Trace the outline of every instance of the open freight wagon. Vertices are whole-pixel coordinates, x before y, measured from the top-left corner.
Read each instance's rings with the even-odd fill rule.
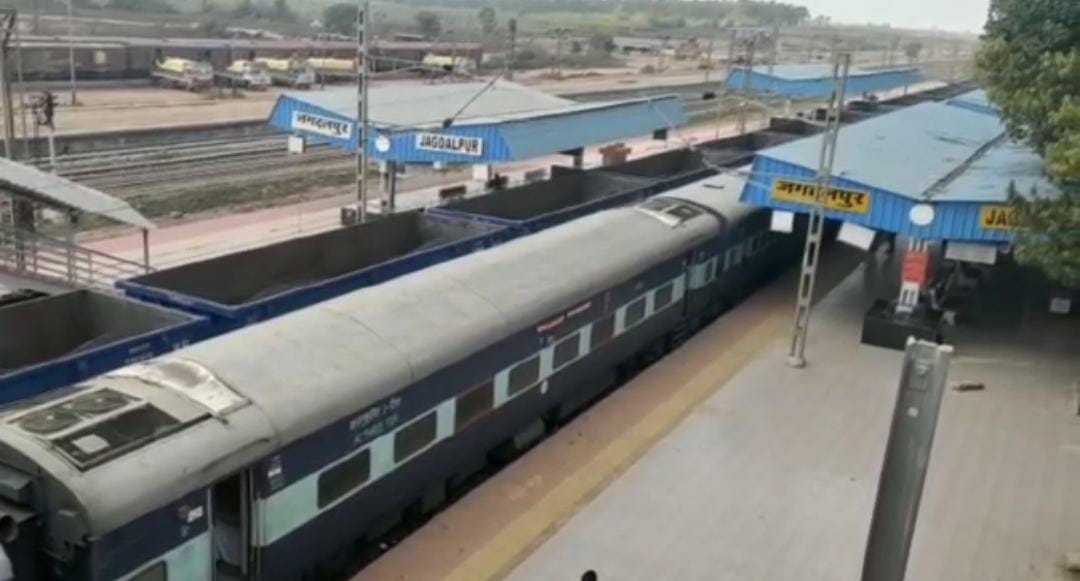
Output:
[[[554,165],[551,179],[524,185],[446,204],[427,210],[432,214],[510,227],[519,235],[534,232],[607,208],[630,203],[646,195],[646,190],[654,183],[653,179],[577,170]]]
[[[209,331],[208,321],[204,318],[126,299],[118,296],[82,290],[20,302],[0,309],[0,328],[13,331],[0,334],[0,405],[35,396],[50,390],[74,384],[93,376],[182,347],[206,337]]]
[[[633,203],[647,197],[714,175],[723,169],[749,164],[755,151],[819,132],[816,126],[802,121],[776,119],[767,130],[701,143],[692,148],[665,152],[615,165],[591,169],[586,171],[554,166],[551,179],[448,203],[428,211],[434,214],[507,226],[520,235],[538,231],[604,209]]]
[[[128,296],[206,316],[210,319],[215,333],[220,333],[279,315],[500,243],[509,237],[500,226],[412,211],[392,215],[369,222],[159,271],[116,283]]]

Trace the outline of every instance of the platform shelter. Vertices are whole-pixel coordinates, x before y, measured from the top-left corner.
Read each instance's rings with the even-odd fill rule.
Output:
[[[886,238],[901,237],[907,244],[901,292],[894,307],[898,314],[914,313],[929,282],[932,248],[942,248],[945,259],[992,266],[1003,252],[1008,252],[1017,228],[1017,218],[1009,203],[1010,191],[1027,198],[1060,196],[1058,188],[1044,175],[1042,158],[1030,148],[1010,138],[1000,116],[980,90],[942,102],[925,103],[840,128],[832,180],[824,201],[824,216],[841,223],[840,237],[868,249],[885,234]],[[816,199],[815,182],[823,137],[818,135],[761,151],[755,157],[742,201],[772,208],[783,223],[791,213],[808,213]]]

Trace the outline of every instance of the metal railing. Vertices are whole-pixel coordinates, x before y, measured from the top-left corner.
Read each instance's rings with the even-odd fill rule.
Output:
[[[75,287],[114,291],[114,283],[119,280],[148,273],[152,270],[144,265],[34,232],[15,229],[8,225],[0,225],[0,269],[13,275],[39,279],[44,281],[59,283]]]

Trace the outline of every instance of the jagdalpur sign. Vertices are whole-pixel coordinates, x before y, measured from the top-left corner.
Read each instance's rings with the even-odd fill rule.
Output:
[[[980,224],[983,229],[988,230],[1007,231],[1019,229],[1019,215],[1013,208],[1003,205],[991,205],[980,207]]]
[[[871,196],[868,191],[854,190],[833,187],[829,187],[825,195],[824,207],[829,210],[861,214],[869,213],[871,205]],[[810,182],[776,179],[774,183],[770,199],[777,201],[807,205],[814,205],[818,187],[817,184]]]

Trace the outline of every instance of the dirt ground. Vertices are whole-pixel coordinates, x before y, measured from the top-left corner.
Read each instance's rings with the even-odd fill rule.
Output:
[[[228,90],[197,93],[151,87],[128,87],[124,88],[87,88],[78,94],[79,106],[70,107],[67,93],[60,92],[61,105],[56,112],[56,126],[58,134],[95,132],[154,127],[165,127],[206,123],[266,119],[282,89],[275,88],[265,91],[244,91],[236,98]],[[705,72],[692,60],[677,61],[668,57],[661,59],[655,56],[635,56],[626,60],[626,66],[621,68],[565,69],[554,75],[549,68],[526,71],[515,74],[514,81],[555,94],[571,94],[660,86],[672,86],[705,82]],[[880,64],[881,56],[875,53],[858,53],[855,60],[857,64],[869,65]],[[418,79],[381,80],[376,83],[412,84],[421,85],[425,81]],[[928,75],[940,75],[941,64],[923,63]],[[718,65],[710,75],[711,80],[718,82],[723,76],[723,65]],[[661,73],[642,73],[644,67],[663,66]],[[17,113],[16,124],[21,123]],[[721,58],[718,50],[714,57]],[[781,61],[789,60],[782,55]]]

